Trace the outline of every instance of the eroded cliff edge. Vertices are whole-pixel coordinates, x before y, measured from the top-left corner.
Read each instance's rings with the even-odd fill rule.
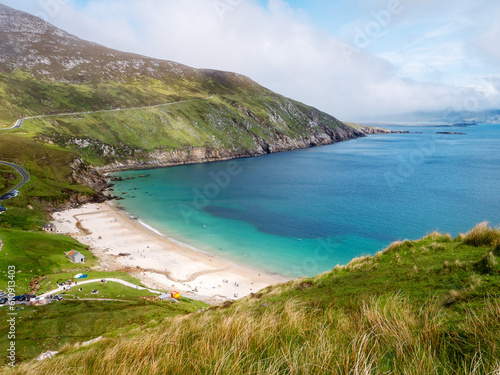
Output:
[[[180,165],[210,162],[232,159],[259,156],[267,154],[286,151],[322,145],[326,145],[357,138],[365,136],[365,133],[343,124],[339,124],[337,128],[333,130],[327,127],[321,127],[321,130],[316,131],[309,136],[306,136],[299,139],[294,139],[285,135],[276,135],[276,138],[270,142],[261,138],[255,139],[257,146],[251,150],[237,148],[227,149],[215,149],[200,147],[190,147],[180,150],[172,150],[164,151],[156,150],[140,157],[114,162],[102,167],[95,168],[96,171],[103,173],[135,169],[159,168]]]

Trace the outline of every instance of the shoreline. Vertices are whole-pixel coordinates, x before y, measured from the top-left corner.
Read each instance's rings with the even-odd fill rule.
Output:
[[[53,222],[60,233],[67,234],[88,246],[94,255],[100,259],[101,265],[106,270],[119,270],[127,272],[138,278],[143,284],[149,287],[168,291],[177,290],[190,298],[202,300],[214,304],[233,299],[239,299],[256,292],[270,285],[287,282],[290,278],[260,270],[222,257],[213,255],[171,238],[133,216],[125,210],[114,205],[111,200],[98,203],[87,203],[77,209],[66,209],[53,215]],[[326,146],[345,141],[367,136],[366,132],[361,131],[344,124],[355,131],[354,135],[345,139],[331,138],[318,144],[310,144],[285,148],[277,148],[263,152],[245,152],[241,154],[223,155],[219,154],[215,155],[203,148],[191,149],[187,158],[180,157],[182,152],[173,152],[169,156],[174,158],[153,162],[138,162],[113,163],[103,167],[94,168],[96,172],[108,180],[109,174],[131,170],[143,170],[165,168],[188,165],[256,157],[279,152],[291,151],[304,148]],[[83,223],[86,219],[76,219],[80,216],[94,216],[93,221],[98,221],[101,225],[91,224],[89,228],[81,224],[84,228],[76,229],[77,220]],[[124,231],[132,240],[124,245],[115,234]],[[116,242],[105,241],[102,235],[94,235],[101,232],[111,236]],[[144,248],[145,242],[155,242],[154,248],[148,245]],[[108,222],[117,224],[119,228],[111,228]],[[105,222],[101,216],[107,216]],[[105,184],[109,187],[109,181]]]
[[[136,218],[123,208],[114,204],[112,200],[104,203],[124,219],[136,227],[140,230],[145,231],[149,234],[153,234],[161,239],[166,241],[169,245],[178,246],[181,253],[185,251],[185,254],[190,256],[199,254],[204,257],[208,257],[209,261],[217,261],[226,265],[250,274],[265,275],[271,278],[275,278],[285,282],[292,279],[279,274],[257,269],[257,268],[239,263],[235,261],[225,258],[222,256],[213,254],[207,251],[199,249],[162,233],[153,227],[145,223],[141,219]]]
[[[138,278],[144,285],[169,292],[175,290],[189,298],[201,300],[211,304],[242,298],[269,286],[291,280],[279,275],[267,273],[202,251],[172,239],[146,224],[134,218],[126,211],[108,202],[103,203],[90,203],[75,209],[68,209],[54,213],[52,222],[55,224],[57,233],[67,234],[88,246],[94,255],[100,259],[101,267],[107,271],[116,270],[125,271]],[[76,228],[78,221],[83,230]]]

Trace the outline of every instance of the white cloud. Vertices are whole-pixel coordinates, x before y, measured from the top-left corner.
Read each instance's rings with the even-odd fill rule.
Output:
[[[500,36],[500,24],[498,20],[500,16],[500,10],[498,10],[494,13],[490,14],[490,18],[485,25],[486,26],[477,36],[473,43],[470,47],[476,46],[478,52],[485,56],[488,62],[497,67],[499,66],[500,62],[500,50],[499,46]]]
[[[423,0],[406,4],[407,9],[382,31],[390,38],[416,24],[415,18],[438,7],[444,26],[432,28],[414,38],[415,44],[386,50],[377,57],[370,53],[371,46],[346,58],[341,40],[317,28],[302,14],[293,9],[283,0],[270,0],[268,8],[264,8],[255,0],[192,0],[188,1],[172,0],[91,0],[86,7],[77,7],[65,0],[49,0],[63,4],[50,16],[50,22],[80,37],[122,50],[175,61],[196,67],[228,70],[245,74],[270,89],[319,108],[345,120],[387,113],[396,113],[419,110],[435,110],[460,103],[470,94],[471,90],[450,85],[453,77],[448,77],[448,85],[441,83],[443,75],[463,63],[475,61],[464,52],[462,40],[446,39],[468,19],[458,21],[468,3],[462,0],[454,2],[448,1],[436,6],[434,1]],[[500,60],[497,45],[499,29],[494,23],[484,32],[482,51]],[[25,2],[22,6],[34,14],[42,10],[40,4],[47,0]],[[4,0],[5,4],[20,8],[18,1]],[[387,1],[381,1],[366,10],[386,6]],[[489,105],[498,101],[498,97],[490,100]],[[439,13],[431,17],[439,21]],[[440,43],[428,43],[436,39]]]

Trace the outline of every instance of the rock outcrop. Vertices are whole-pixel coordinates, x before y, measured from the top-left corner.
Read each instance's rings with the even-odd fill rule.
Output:
[[[179,165],[201,163],[241,158],[250,157],[322,145],[326,145],[357,138],[365,136],[364,132],[343,124],[340,124],[337,129],[333,130],[329,128],[325,128],[310,135],[299,139],[295,139],[285,136],[278,136],[271,142],[261,139],[256,139],[257,147],[251,150],[237,149],[213,149],[196,147],[192,147],[180,150],[162,151],[158,150],[150,153],[144,158],[138,159],[132,158],[125,161],[114,162],[102,167],[95,168],[96,171],[102,173],[135,169],[158,168]]]

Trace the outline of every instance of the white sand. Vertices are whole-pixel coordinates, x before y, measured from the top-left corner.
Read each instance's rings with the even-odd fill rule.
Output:
[[[89,204],[77,209],[72,209],[52,214],[58,233],[68,234],[85,244],[90,246],[90,250],[101,260],[101,267],[108,271],[131,267],[126,271],[139,278],[146,286],[170,292],[175,290],[187,297],[203,300],[210,303],[216,303],[230,299],[238,299],[255,292],[269,285],[287,281],[287,279],[241,266],[182,245],[141,224],[138,220],[132,219],[129,214],[108,203]],[[84,229],[89,231],[88,235],[76,227],[78,219]],[[130,256],[117,256],[121,253],[128,253]]]

